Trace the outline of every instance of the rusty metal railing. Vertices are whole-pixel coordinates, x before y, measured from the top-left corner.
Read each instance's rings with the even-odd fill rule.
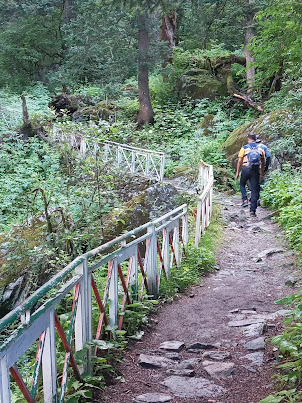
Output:
[[[18,388],[26,402],[37,402],[37,391],[42,389],[44,403],[64,402],[67,382],[72,374],[80,382],[84,368],[75,361],[74,353],[85,348],[87,342],[102,338],[104,327],[109,324],[111,328],[122,329],[124,315],[127,305],[134,303],[147,295],[157,297],[162,276],[169,278],[171,266],[180,264],[182,253],[188,241],[188,224],[187,205],[183,205],[169,213],[78,257],[21,304],[0,320],[0,335],[8,335],[0,348],[0,403],[11,403],[11,387]],[[36,351],[33,369],[30,378],[22,368],[18,368],[18,360],[31,349]],[[91,351],[87,351],[87,369],[90,365]],[[98,270],[107,276],[94,276]],[[64,361],[63,368],[59,374],[60,361]],[[64,319],[59,313],[64,305]]]
[[[213,166],[208,164],[201,160],[199,168],[198,187],[202,193],[198,200],[197,211],[196,223],[195,240],[195,247],[198,248],[202,235],[204,234],[205,230],[210,224],[212,213],[212,205],[213,189],[214,179],[213,170]]]

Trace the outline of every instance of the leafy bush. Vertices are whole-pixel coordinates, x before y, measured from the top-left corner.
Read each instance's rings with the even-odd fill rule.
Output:
[[[278,210],[279,214],[277,220],[281,225],[285,232],[286,237],[290,243],[292,247],[299,251],[302,251],[302,182],[300,170],[293,169],[288,165],[283,165],[283,171],[275,171],[271,174],[270,178],[265,187],[263,194],[263,199],[266,205]]]

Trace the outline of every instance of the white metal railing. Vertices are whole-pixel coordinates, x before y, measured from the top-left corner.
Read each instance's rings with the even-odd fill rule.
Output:
[[[125,166],[132,173],[139,173],[145,176],[153,177],[161,181],[162,181],[164,176],[165,158],[165,153],[151,150],[143,149],[114,142],[107,141],[105,142],[104,163],[108,162],[110,159],[116,162],[118,166]]]
[[[205,229],[209,226],[211,218],[212,212],[212,205],[213,189],[214,179],[213,170],[213,166],[208,164],[201,160],[200,163],[199,169],[198,186],[201,192],[201,195],[198,200],[197,213],[196,221],[195,242],[195,247],[198,247],[202,236],[204,233]]]
[[[165,215],[78,257],[21,304],[0,320],[0,336],[7,334],[0,348],[0,403],[11,403],[11,376],[27,402],[35,403],[38,387],[43,389],[44,403],[64,402],[67,381],[71,371],[77,380],[81,382],[81,374],[84,368],[76,363],[73,355],[75,351],[82,350],[89,341],[101,339],[106,324],[121,330],[126,306],[140,300],[144,294],[157,297],[161,278],[163,274],[169,279],[171,265],[180,265],[182,253],[188,241],[188,222],[187,205],[183,205]],[[18,371],[18,359],[30,350],[36,359],[31,382],[27,383],[29,376]],[[66,317],[69,308],[68,326],[63,326],[60,317],[56,312],[59,305],[64,299]],[[95,278],[95,273],[99,270],[105,271],[108,279],[101,281]],[[87,367],[89,368],[91,349],[87,351]],[[59,368],[63,360],[65,365],[59,374]],[[42,382],[39,383],[39,374],[42,373]],[[59,351],[60,344],[65,350]],[[50,298],[48,292],[53,292]]]
[[[133,174],[137,174],[163,181],[164,176],[165,158],[165,153],[136,147],[111,141],[99,142],[95,139],[85,139],[82,135],[71,133],[65,133],[54,126],[53,134],[54,140],[67,142],[69,144],[83,155],[94,154],[98,151],[103,151],[103,162],[106,163],[112,162],[120,167],[124,167]]]

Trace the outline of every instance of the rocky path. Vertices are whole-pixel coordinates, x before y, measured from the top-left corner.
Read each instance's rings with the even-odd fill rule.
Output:
[[[152,321],[154,326],[145,335],[142,341],[136,343],[128,348],[119,370],[124,380],[108,387],[99,401],[122,403],[131,402],[168,402],[255,403],[269,394],[273,387],[271,378],[275,355],[274,349],[265,340],[280,331],[285,310],[273,303],[277,299],[292,292],[296,279],[292,274],[295,269],[295,259],[292,253],[288,251],[276,224],[272,221],[270,212],[259,207],[257,219],[249,219],[248,212],[240,207],[241,202],[237,196],[231,197],[220,196],[215,200],[222,205],[225,223],[223,239],[217,258],[219,271],[208,276],[201,285],[195,287],[172,303],[164,304]]]

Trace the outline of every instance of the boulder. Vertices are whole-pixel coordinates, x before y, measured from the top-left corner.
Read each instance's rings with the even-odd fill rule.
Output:
[[[269,147],[273,140],[276,140],[271,135],[271,126],[276,122],[282,119],[285,121],[291,122],[292,114],[287,110],[277,110],[266,114],[250,122],[244,124],[238,128],[233,131],[227,139],[224,144],[224,148],[235,170],[236,166],[238,157],[238,153],[240,149],[243,145],[247,144],[247,138],[248,134],[254,134],[261,137],[265,144]]]
[[[211,74],[210,70],[195,68],[191,69],[181,76],[179,82],[179,94],[181,99],[187,99],[187,98],[195,100],[196,99],[209,98],[207,99],[213,100],[219,97],[228,95],[227,87],[226,83],[221,81],[217,78]]]

